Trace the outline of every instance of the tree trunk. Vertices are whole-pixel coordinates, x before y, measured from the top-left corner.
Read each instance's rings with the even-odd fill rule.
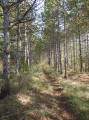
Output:
[[[27,61],[27,26],[25,21],[25,39],[24,43],[25,45],[24,52],[25,60],[25,64]]]
[[[67,68],[69,64],[69,56],[68,45],[68,41],[66,44],[66,48],[67,60]]]
[[[60,41],[59,39],[58,50],[58,55],[59,53],[58,61],[59,65],[58,70],[60,73],[61,75],[62,73],[62,60],[61,49],[60,45]],[[59,69],[59,67],[60,67],[60,68]]]
[[[17,29],[17,55],[16,68],[16,74],[19,75],[20,66],[21,62],[21,37],[20,24],[18,24]],[[20,7],[18,3],[18,9],[17,18],[20,19]]]
[[[51,67],[51,58],[50,55],[51,57],[50,52],[51,54],[50,49],[50,42],[48,45],[48,63]]]
[[[57,70],[57,63],[58,65],[57,59],[58,61],[57,50],[57,43],[56,41],[56,45],[55,48],[56,46],[55,51],[56,49],[55,53],[56,51],[55,56],[55,66]]]
[[[30,63],[29,67],[31,70],[32,60],[32,56],[31,43],[31,37],[30,35],[30,39],[29,43],[30,41],[29,46],[29,57]]]
[[[77,43],[78,45],[77,40],[77,34],[76,37],[76,69],[77,71],[78,63],[78,46]]]
[[[65,0],[63,0],[64,12],[64,61],[65,73],[64,77],[66,80],[67,76],[67,49],[66,51],[67,46],[66,35],[66,30],[65,32],[66,28],[65,30],[66,26],[66,22],[65,11]]]
[[[67,76],[67,59],[66,46],[66,41],[65,39],[64,46],[64,63],[65,73],[64,77],[66,80]]]
[[[4,5],[3,13],[4,19],[3,17],[4,23],[3,22],[4,30],[4,47],[3,62],[3,78],[1,90],[1,97],[3,97],[9,94],[10,90],[9,80],[10,72],[10,45],[9,30],[9,23],[8,8],[8,0],[3,0],[3,7]]]
[[[87,43],[87,38],[85,41],[85,73],[87,70],[87,45],[86,47]]]
[[[87,52],[88,64],[88,73],[89,71],[89,43],[88,38],[89,40],[88,35],[88,27],[87,29]]]
[[[55,31],[55,13],[53,13],[53,46],[54,54],[53,52],[54,62],[54,67],[56,67],[56,44]]]
[[[29,58],[30,57],[29,54],[30,54],[29,51],[29,38],[27,41],[27,59],[28,69],[30,67],[30,63]]]
[[[60,36],[60,27],[59,29],[60,25],[59,13],[58,11],[57,19],[58,23],[57,27],[58,31],[58,36],[57,34],[58,40],[58,44],[57,42],[58,46],[58,70],[60,73],[61,75],[62,73],[62,60],[61,49]]]
[[[50,42],[50,64],[52,67],[52,44]]]
[[[73,51],[74,63],[74,72],[75,70],[75,42],[73,38]]]
[[[72,54],[72,39],[71,41],[71,47],[70,45],[71,49],[71,66],[72,68],[72,64],[73,60],[72,57],[73,59]]]
[[[80,28],[78,26],[79,36],[79,47],[80,55],[79,53],[80,59],[80,72],[82,72],[82,56],[81,45],[80,32]]]

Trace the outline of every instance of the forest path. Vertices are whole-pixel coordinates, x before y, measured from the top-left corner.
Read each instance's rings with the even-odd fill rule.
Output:
[[[71,116],[71,112],[70,114],[69,109],[67,105],[66,106],[66,101],[64,97],[62,96],[61,89],[59,87],[60,83],[55,79],[54,79],[50,76],[43,70],[44,75],[45,77],[48,81],[52,87],[53,89],[53,94],[55,98],[58,103],[59,111],[60,115],[59,116],[59,120],[76,120],[72,114]]]

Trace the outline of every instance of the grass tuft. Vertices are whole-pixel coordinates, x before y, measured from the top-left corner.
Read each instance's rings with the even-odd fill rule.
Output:
[[[89,78],[87,74],[85,75],[84,73],[80,74],[78,72],[78,74],[75,72],[69,71],[69,75],[67,80],[64,79],[63,76],[62,76],[56,72],[54,68],[47,65],[47,66],[44,67],[45,70],[47,74],[51,75],[50,76],[54,78],[58,81],[59,81],[59,88],[61,89],[60,92],[62,93],[64,100],[65,98],[66,105],[69,111],[75,116],[76,116],[76,120],[89,120],[89,87],[88,82]],[[84,80],[87,79],[86,81]]]
[[[3,118],[3,120],[19,120],[21,118],[28,120],[30,119],[31,120],[35,119],[36,120],[48,119],[55,118],[57,120],[59,120],[58,115],[59,115],[59,111],[57,109],[57,100],[56,102],[54,95],[53,97],[53,92],[52,87],[48,82],[44,75],[43,71],[42,70],[42,65],[37,65],[33,67],[33,69],[28,72],[22,72],[19,77],[15,77],[17,76],[14,74],[11,75],[10,83],[11,87],[11,92],[10,96],[9,96],[3,100],[0,100],[0,119]],[[7,116],[9,117],[6,117]]]

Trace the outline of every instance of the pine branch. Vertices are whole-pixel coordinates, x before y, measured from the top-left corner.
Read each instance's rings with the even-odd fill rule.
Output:
[[[34,5],[35,5],[36,1],[37,0],[34,0],[34,1],[31,7],[27,8],[29,9],[27,10],[26,11],[22,17],[18,20],[17,21],[17,22],[12,25],[9,29],[13,28],[13,27],[22,22],[22,21],[28,13],[28,12],[32,10]],[[29,20],[32,21],[32,20],[33,19]]]
[[[19,3],[21,3],[26,0],[16,0],[18,1],[14,2],[8,6],[9,8]]]

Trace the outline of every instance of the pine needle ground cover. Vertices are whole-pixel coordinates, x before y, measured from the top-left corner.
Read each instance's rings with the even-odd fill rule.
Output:
[[[54,79],[59,82],[59,90],[62,94],[63,99],[61,100],[64,100],[65,104],[65,107],[66,105],[68,111],[76,117],[75,119],[78,120],[89,120],[89,75],[86,73],[87,74],[83,73],[78,73],[78,74],[75,72],[69,72],[69,74],[68,79],[64,79],[63,76],[64,75],[61,75],[57,72],[56,72],[54,68],[49,66],[45,66],[45,68],[44,68],[46,73]]]
[[[17,120],[21,119],[30,120],[45,120],[49,119],[50,120],[52,119],[59,120],[59,116],[60,114],[58,108],[57,110],[58,106],[56,99],[53,95],[53,91],[51,86],[46,79],[42,70],[42,65],[38,65],[33,68],[33,69],[26,73],[26,72],[21,74],[19,77],[15,77],[14,73],[11,77],[10,81],[11,87],[10,96],[7,96],[4,100],[0,100],[0,120]]]

